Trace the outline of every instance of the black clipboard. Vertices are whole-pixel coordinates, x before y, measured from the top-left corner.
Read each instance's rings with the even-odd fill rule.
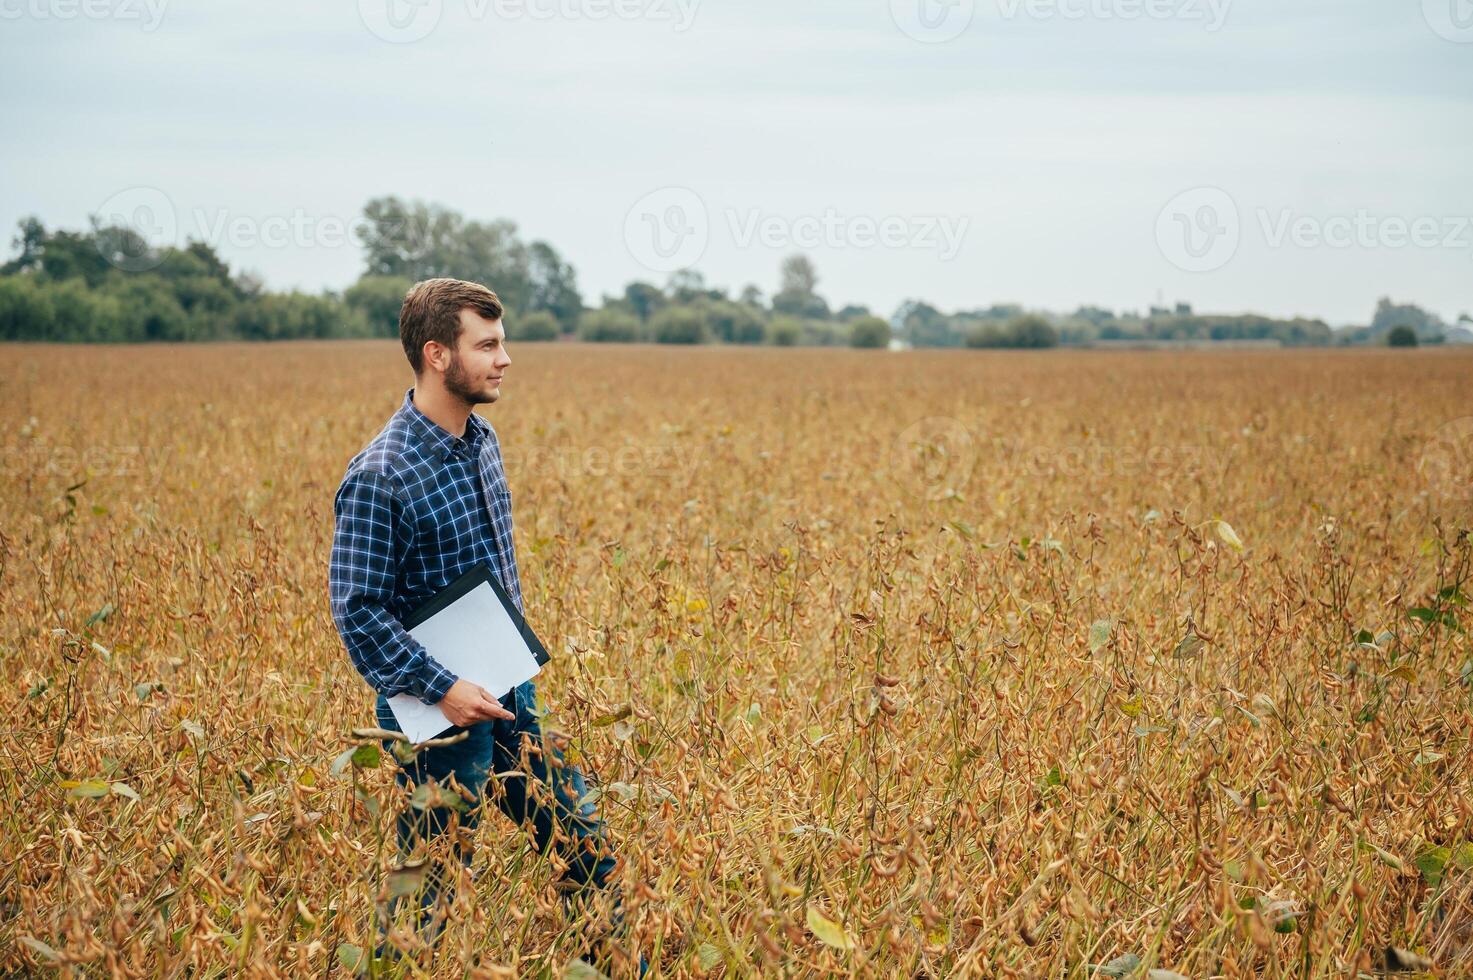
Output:
[[[524,619],[498,578],[485,563],[481,562],[475,565],[401,619],[402,626],[407,630],[424,622],[482,584],[489,584],[533,655],[539,667],[548,663],[550,657],[544,645]]]

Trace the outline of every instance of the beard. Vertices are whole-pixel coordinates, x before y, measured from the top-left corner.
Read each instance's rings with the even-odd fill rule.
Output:
[[[483,378],[480,387],[465,369],[457,355],[452,352],[450,363],[444,376],[444,383],[448,392],[471,405],[491,403],[497,400],[499,393],[494,387],[486,387]]]

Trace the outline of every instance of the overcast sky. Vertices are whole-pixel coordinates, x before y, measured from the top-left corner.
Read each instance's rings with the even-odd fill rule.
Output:
[[[831,304],[863,303],[886,315],[910,296],[949,310],[1010,302],[1065,311],[1085,302],[1127,311],[1181,299],[1209,312],[1251,311],[1366,323],[1379,295],[1423,304],[1449,320],[1473,309],[1473,3],[1468,0],[648,0],[645,0],[0,0],[0,223],[35,213],[50,227],[80,227],[92,212],[133,217],[163,239],[207,238],[235,267],[258,271],[272,288],[341,289],[357,278],[363,257],[343,232],[370,197],[391,194],[443,204],[476,218],[511,218],[527,239],[547,239],[575,265],[587,302],[639,278],[664,283],[671,268],[691,264],[717,286],[774,288],[782,256],[808,253]]]

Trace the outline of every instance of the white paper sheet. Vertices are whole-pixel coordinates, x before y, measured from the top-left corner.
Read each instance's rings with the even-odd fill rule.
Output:
[[[539,673],[540,669],[535,657],[490,585],[483,582],[454,602],[408,632],[425,647],[429,654],[452,672],[483,687],[495,697],[504,697],[508,691]],[[420,742],[434,737],[452,726],[438,705],[426,705],[413,695],[401,694],[387,700],[397,721],[411,742]]]

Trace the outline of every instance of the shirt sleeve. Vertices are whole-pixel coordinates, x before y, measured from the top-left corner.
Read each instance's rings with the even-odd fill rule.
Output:
[[[335,527],[329,566],[330,611],[352,662],[371,686],[387,698],[407,692],[427,704],[438,704],[458,678],[426,652],[388,609],[396,578],[394,556],[407,548],[412,531],[388,478],[372,472],[350,473],[341,484],[334,501]]]

